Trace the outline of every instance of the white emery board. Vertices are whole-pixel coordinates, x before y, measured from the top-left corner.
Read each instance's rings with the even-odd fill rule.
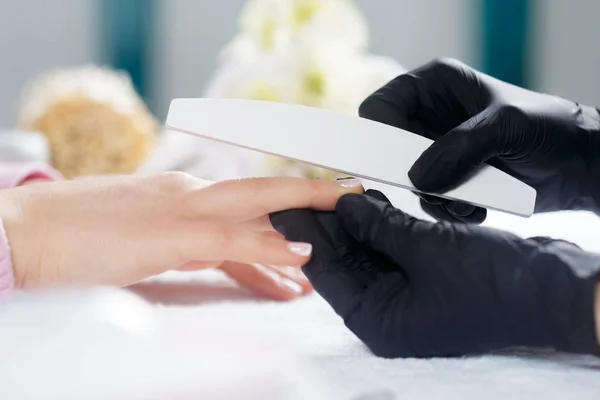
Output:
[[[264,153],[298,161],[357,177],[418,192],[408,177],[408,172],[419,156],[432,144],[432,140],[401,129],[367,119],[312,107],[262,101],[234,99],[187,98],[171,100],[166,123],[168,129],[193,135]],[[459,186],[443,193],[425,193],[527,218],[533,214],[536,196],[535,189],[505,173],[485,163],[468,179]]]

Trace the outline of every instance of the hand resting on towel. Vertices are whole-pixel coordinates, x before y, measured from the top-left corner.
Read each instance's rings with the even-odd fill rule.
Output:
[[[358,181],[345,181],[343,186],[334,182],[296,178],[258,178],[213,183],[182,173],[165,173],[148,176],[108,176],[70,181],[40,182],[0,191],[0,217],[5,229],[10,247],[16,288],[26,290],[43,289],[54,286],[111,285],[126,286],[168,270],[191,270],[217,266],[251,290],[273,298],[290,299],[310,290],[310,284],[297,277],[301,272],[298,268],[310,258],[312,249],[309,243],[287,241],[271,227],[268,216],[270,212],[294,208],[332,210],[341,194],[363,191]]]

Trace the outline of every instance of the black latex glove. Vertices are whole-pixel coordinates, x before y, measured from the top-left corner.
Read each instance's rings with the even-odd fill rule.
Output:
[[[432,62],[396,78],[365,100],[359,110],[360,116],[407,130],[435,140],[434,144],[421,155],[408,174],[416,188],[426,192],[441,193],[455,186],[479,164],[485,161],[537,189],[536,212],[563,210],[587,210],[598,212],[600,205],[600,119],[598,109],[552,96],[529,91],[495,79],[455,60],[444,59]],[[423,209],[437,219],[481,224],[485,219],[487,210],[430,196],[420,196]]]
[[[377,355],[384,357],[422,357],[457,356],[501,350],[510,347],[551,348],[567,352],[600,354],[595,326],[594,305],[595,286],[600,270],[600,255],[585,252],[573,244],[542,238],[523,239],[508,233],[478,226],[458,223],[433,223],[415,219],[390,205],[381,193],[369,190],[366,195],[354,194],[342,196],[334,212],[318,212],[307,210],[293,210],[272,214],[271,220],[275,228],[289,239],[313,243],[313,257],[303,270],[315,289],[343,319],[347,327]]]

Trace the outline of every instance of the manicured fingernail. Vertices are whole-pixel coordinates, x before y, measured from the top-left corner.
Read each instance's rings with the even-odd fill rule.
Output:
[[[280,283],[287,289],[293,293],[297,294],[301,294],[304,290],[303,289],[300,285],[293,281],[289,279],[284,278],[280,278]]]
[[[297,242],[293,242],[288,244],[288,247],[289,251],[297,255],[302,256],[307,256],[311,254],[312,250],[312,245],[308,243]]]
[[[359,180],[353,177],[343,177],[345,178],[340,178],[336,179],[336,183],[341,186],[345,188],[354,188],[360,186],[361,186],[361,184]]]
[[[302,271],[302,270],[296,267],[283,267],[284,272],[288,275],[293,278],[297,281],[300,280],[304,281],[308,281],[308,279]]]

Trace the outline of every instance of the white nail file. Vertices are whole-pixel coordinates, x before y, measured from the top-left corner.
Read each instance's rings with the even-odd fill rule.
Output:
[[[171,100],[166,123],[168,129],[193,135],[264,153],[298,161],[357,177],[418,192],[408,177],[408,171],[416,160],[431,144],[432,140],[388,125],[362,118],[311,107],[262,101],[231,99],[192,98]],[[440,197],[524,217],[532,216],[537,192],[532,187],[485,163],[477,172],[459,186],[443,193],[426,193]]]

